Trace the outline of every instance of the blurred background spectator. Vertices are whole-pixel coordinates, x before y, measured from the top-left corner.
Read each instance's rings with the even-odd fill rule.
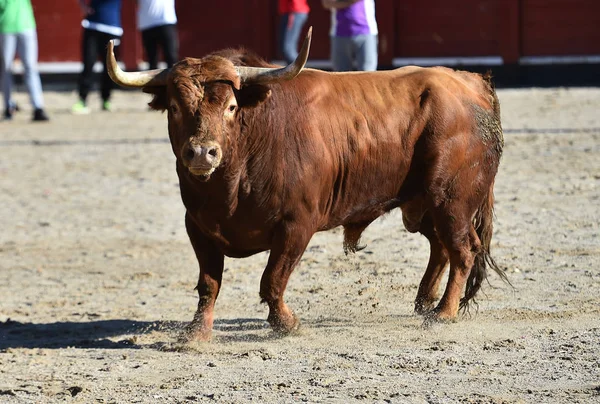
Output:
[[[331,10],[331,27],[330,31],[331,43],[331,59],[334,71],[351,71],[355,70],[372,71],[377,70],[378,60],[378,32],[375,14],[375,0],[322,0],[323,7]]]
[[[24,68],[24,77],[34,111],[32,121],[49,121],[48,117],[44,110],[44,103],[40,76],[38,70],[38,44],[35,18],[30,0],[0,0],[0,48],[2,55],[0,62],[0,77],[5,104],[4,119],[10,120],[18,109],[17,104],[11,99],[13,80],[11,67],[17,53],[21,60]]]
[[[113,85],[106,68],[106,45],[112,39],[119,39],[123,34],[123,29],[121,25],[121,0],[79,0],[80,7],[84,17],[81,24],[83,28],[82,43],[81,42],[83,68],[78,81],[78,89],[79,99],[73,106],[71,111],[75,114],[88,114],[90,111],[87,105],[87,97],[93,85],[94,77],[93,66],[99,58],[102,62],[103,68],[101,79],[101,95],[102,99],[101,110],[106,111],[111,111],[110,97]]]
[[[443,0],[429,0],[425,8],[421,0],[376,0],[375,4],[378,33],[378,69],[388,69],[410,64],[423,65],[442,65],[483,72],[491,69],[497,83],[541,86],[554,85],[599,85],[600,58],[600,2],[596,0],[473,0],[454,2]],[[226,4],[221,2],[175,1],[180,57],[199,57],[223,48],[244,46],[267,60],[283,63],[279,41],[279,0],[250,1],[232,0]],[[81,32],[73,30],[81,21],[81,15],[73,0],[31,0],[36,17],[39,46],[39,67],[45,84],[51,81],[63,80],[81,72]],[[310,12],[299,38],[299,45],[309,25],[314,27],[308,64],[311,68],[332,69],[329,31],[332,13],[321,6],[321,0],[309,0]],[[129,71],[146,67],[144,47],[136,23],[138,0],[122,1],[122,26],[124,31],[119,48],[120,61]],[[16,84],[21,80],[22,64],[17,60],[12,67]]]
[[[288,64],[294,61],[298,54],[298,42],[303,27],[307,21],[310,9],[306,0],[278,0],[278,11],[280,15],[278,37],[279,49],[284,59]]]
[[[150,70],[158,68],[158,51],[160,46],[167,67],[172,67],[178,59],[179,45],[177,27],[177,20],[175,6],[175,0],[138,0],[137,20],[138,28],[141,32],[143,44]]]

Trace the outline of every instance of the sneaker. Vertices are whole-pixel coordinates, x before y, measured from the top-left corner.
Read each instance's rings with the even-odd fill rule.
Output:
[[[35,121],[41,122],[44,121],[49,121],[49,118],[43,109],[35,109],[32,120]]]
[[[71,113],[78,115],[88,114],[91,112],[90,111],[86,104],[84,100],[80,100],[74,104],[71,109]]]
[[[113,107],[110,101],[103,101],[102,106],[102,111],[112,112],[113,111]]]
[[[10,103],[8,108],[5,110],[4,115],[4,119],[7,120],[12,120],[13,116],[14,113],[20,110],[17,104],[15,103]]]

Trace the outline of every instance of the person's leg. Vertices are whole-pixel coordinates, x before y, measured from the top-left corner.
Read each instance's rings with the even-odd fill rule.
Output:
[[[353,63],[353,51],[352,42],[351,38],[334,36],[331,39],[331,59],[333,66],[333,71],[350,71],[354,70]]]
[[[156,31],[157,27],[153,27],[142,31],[142,38],[143,46],[145,50],[147,59],[149,64],[149,69],[156,69],[158,64],[158,55],[157,50],[158,43]]]
[[[302,29],[308,18],[308,13],[292,13],[287,15],[286,25],[282,27],[282,53],[287,63],[292,63],[296,58],[298,54],[298,42]]]
[[[179,45],[177,27],[177,25],[173,24],[168,24],[170,25],[165,25],[160,28],[161,35],[160,36],[161,46],[167,67],[171,67],[178,61]]]
[[[96,47],[97,56],[100,57],[103,63],[103,68],[101,82],[101,95],[103,103],[101,108],[104,110],[110,110],[111,108],[109,102],[112,90],[114,87],[114,83],[108,73],[106,57],[106,49],[108,42],[112,39],[119,41],[120,39],[110,34],[103,33],[99,33],[98,40],[96,44],[97,48]],[[118,45],[115,49],[115,57],[118,57]]]
[[[36,29],[32,29],[24,32],[17,36],[17,52],[22,61],[24,68],[24,77],[34,111],[38,111],[43,109],[44,105],[41,81],[39,72],[37,67],[38,59],[38,46]],[[43,114],[38,112],[36,116],[41,120],[45,120]]]
[[[280,16],[277,39],[278,43],[277,44],[277,48],[280,55],[283,59],[287,61],[287,57],[285,55],[285,43],[287,32],[288,19],[291,13],[285,13]]]
[[[362,35],[357,37],[355,42],[356,48],[356,64],[357,70],[368,71],[373,71],[377,70],[378,60],[378,35]]]
[[[97,36],[98,32],[93,30],[84,29],[82,39],[82,54],[83,70],[79,78],[78,89],[80,100],[85,104],[88,95],[93,85],[93,67],[96,61],[96,50]]]
[[[15,34],[0,34],[0,47],[2,50],[2,63],[0,66],[0,77],[2,84],[3,98],[4,96],[5,116],[7,118],[11,118],[14,107],[15,109],[14,103],[12,103],[11,95],[12,91],[12,76],[11,67],[15,56],[17,39]]]

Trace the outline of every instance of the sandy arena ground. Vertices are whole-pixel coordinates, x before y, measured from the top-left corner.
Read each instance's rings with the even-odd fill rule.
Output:
[[[274,338],[266,322],[267,308],[258,301],[259,280],[268,256],[264,253],[244,260],[227,259],[222,290],[216,305],[214,339],[209,343],[185,346],[176,344],[177,333],[193,316],[196,304],[197,264],[185,233],[173,155],[167,140],[166,116],[146,110],[149,96],[136,92],[115,92],[116,113],[100,113],[98,98],[91,98],[92,116],[72,116],[68,111],[76,96],[71,92],[47,91],[46,100],[51,123],[31,124],[26,93],[16,94],[24,110],[11,122],[0,122],[0,402],[118,402],[304,402],[493,403],[600,403],[600,89],[530,89],[500,91],[506,146],[496,185],[497,204],[493,253],[515,288],[506,285],[493,273],[479,298],[479,310],[455,323],[425,328],[412,311],[414,297],[428,258],[427,239],[404,231],[399,211],[382,218],[368,228],[363,238],[368,247],[354,256],[344,257],[340,230],[315,235],[286,292],[287,302],[301,318],[302,327],[294,337]]]

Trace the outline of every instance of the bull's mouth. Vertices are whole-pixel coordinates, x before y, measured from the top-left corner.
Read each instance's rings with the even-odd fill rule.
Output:
[[[206,181],[210,178],[211,174],[215,171],[215,167],[210,166],[208,167],[194,167],[190,166],[189,168],[188,166],[188,171],[193,175],[202,181]]]

